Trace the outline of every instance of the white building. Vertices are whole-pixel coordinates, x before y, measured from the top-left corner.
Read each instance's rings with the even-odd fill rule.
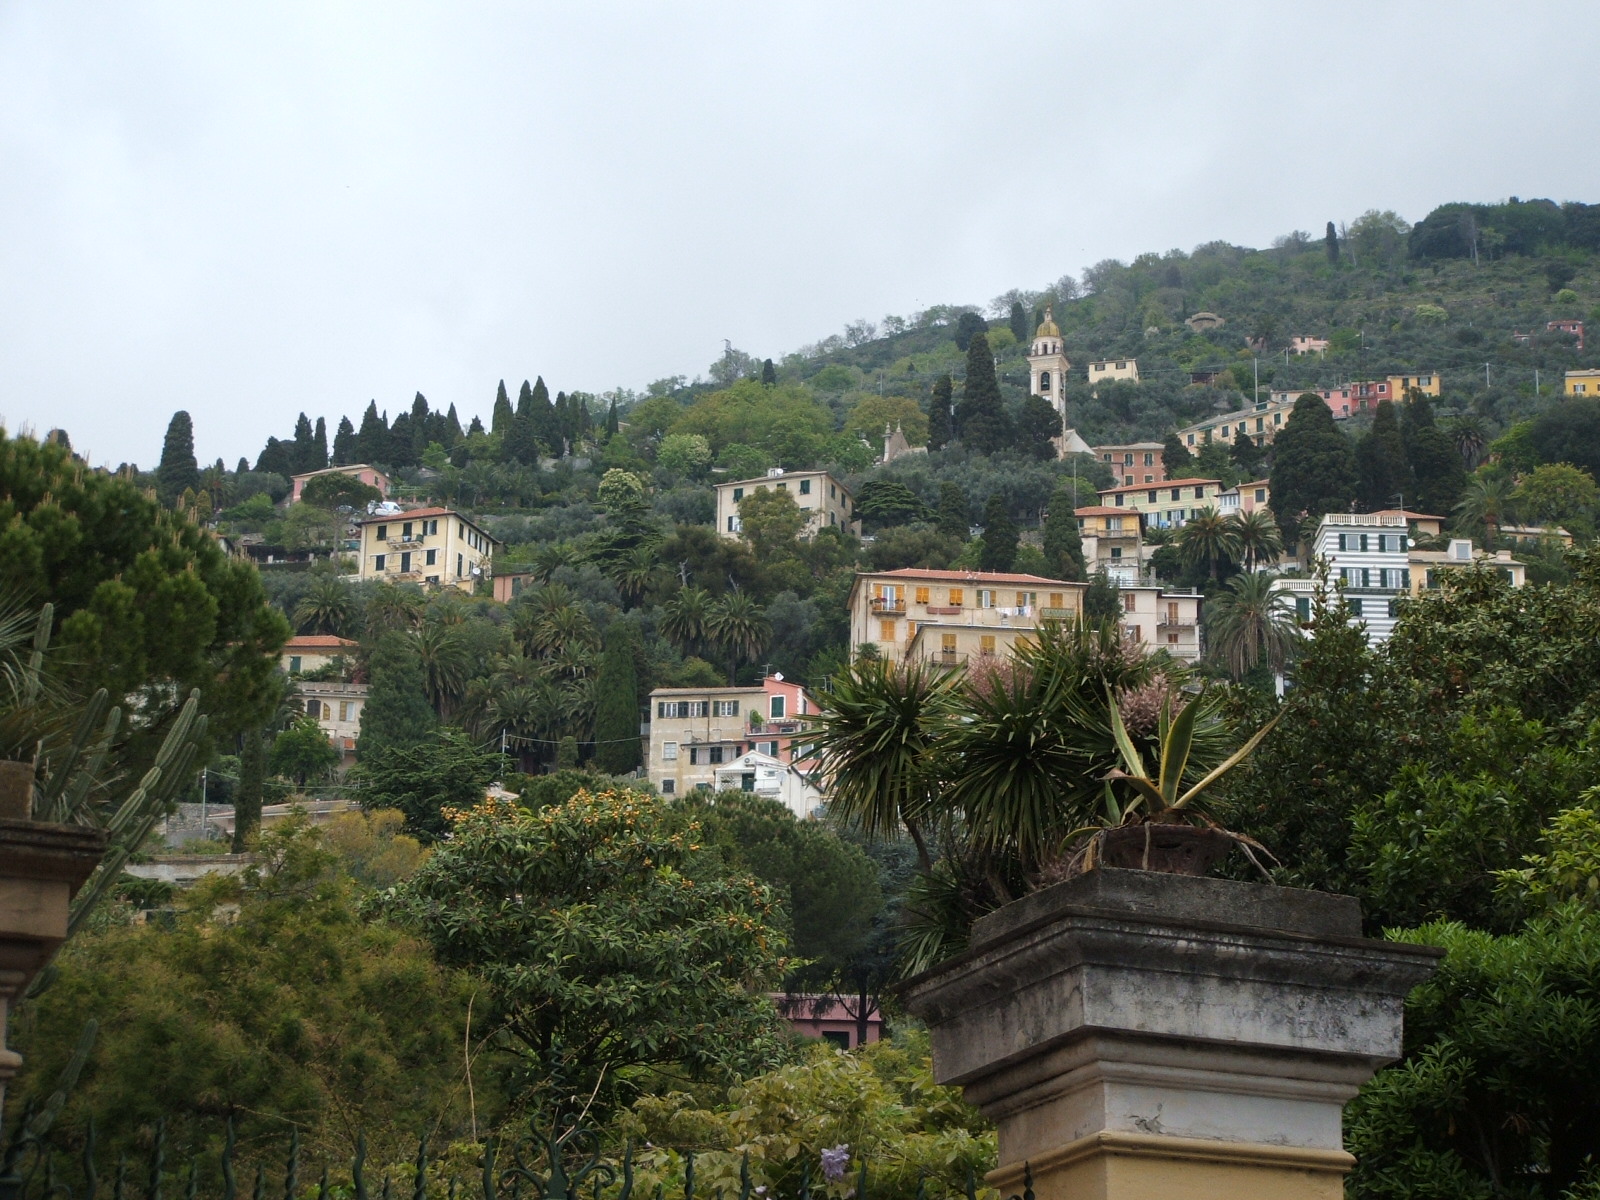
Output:
[[[1054,439],[1059,459],[1075,453],[1093,453],[1092,449],[1076,430],[1066,427],[1066,378],[1071,365],[1065,351],[1061,333],[1053,318],[1053,308],[1047,305],[1043,320],[1038,327],[1027,358],[1030,370],[1030,394],[1039,396],[1049,401],[1055,409],[1064,430]]]
[[[1091,361],[1088,366],[1088,379],[1091,385],[1120,380],[1139,382],[1140,378],[1136,359],[1126,359]]]
[[[715,791],[738,790],[781,802],[799,819],[808,819],[818,815],[823,805],[823,794],[799,769],[772,756],[753,751],[714,769]]]
[[[799,532],[798,537],[808,541],[824,528],[839,528],[859,538],[862,524],[855,514],[852,495],[846,486],[825,471],[817,470],[786,471],[782,468],[772,468],[762,477],[716,484],[716,526],[719,536],[730,539],[738,539],[743,531],[738,506],[746,497],[760,491],[772,489],[788,493],[806,518],[806,523]]]
[[[1405,515],[1378,513],[1335,513],[1322,517],[1312,547],[1313,557],[1327,560],[1330,567],[1330,581],[1339,584],[1349,615],[1366,624],[1368,643],[1379,644],[1389,639],[1396,623],[1398,601],[1411,595],[1410,538]],[[1279,579],[1274,582],[1274,589],[1289,596],[1302,622],[1310,618],[1316,579]]]

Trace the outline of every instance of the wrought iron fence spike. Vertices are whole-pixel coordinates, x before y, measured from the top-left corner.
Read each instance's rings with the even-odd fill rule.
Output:
[[[292,1126],[289,1152],[284,1183],[284,1200],[295,1200],[298,1189],[298,1179],[300,1144],[299,1126]]]
[[[868,1165],[865,1156],[863,1156],[858,1176],[858,1181],[855,1200],[867,1200]]]
[[[810,1200],[811,1180],[811,1165],[809,1157],[803,1160],[801,1186],[799,1196],[801,1200]]]
[[[391,1180],[388,1174],[385,1174],[380,1194],[382,1200],[390,1200],[391,1194]]]
[[[918,1179],[918,1185],[916,1195],[916,1200],[926,1200],[927,1187],[926,1186],[926,1172],[919,1172]]]
[[[448,1180],[447,1193],[447,1200],[456,1200],[458,1181],[456,1175],[451,1175]]]
[[[625,1142],[624,1153],[622,1161],[622,1186],[617,1200],[631,1200],[634,1180],[633,1165],[633,1143],[631,1138]]]
[[[352,1166],[352,1181],[355,1200],[368,1200],[364,1168],[366,1153],[365,1130],[358,1132],[357,1144]]]

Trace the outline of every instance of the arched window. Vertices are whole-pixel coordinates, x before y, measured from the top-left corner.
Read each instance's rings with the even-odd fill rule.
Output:
[[[1039,388],[1041,393],[1050,391],[1051,387],[1050,371],[1042,371],[1040,374]]]

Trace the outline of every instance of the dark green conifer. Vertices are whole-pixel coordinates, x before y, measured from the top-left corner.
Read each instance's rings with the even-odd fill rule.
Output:
[[[972,451],[987,455],[995,453],[1013,443],[1014,435],[1010,421],[1004,409],[987,336],[980,332],[972,336],[967,349],[967,370],[961,403],[956,413],[956,429],[958,437]]]
[[[386,465],[391,463],[389,427],[386,418],[381,416],[374,400],[370,402],[363,416],[357,437],[358,461],[378,465]]]
[[[162,452],[156,475],[158,496],[163,504],[170,506],[176,503],[187,489],[194,489],[199,487],[199,471],[195,453],[192,420],[186,411],[180,410],[173,414],[165,435]]]
[[[334,437],[332,449],[332,465],[350,465],[355,463],[359,444],[355,429],[348,416],[342,416]]]
[[[778,379],[773,361],[769,357],[763,361],[761,380],[764,385],[774,385]]]
[[[954,438],[952,406],[953,384],[949,374],[944,374],[934,383],[930,401],[928,446],[930,451],[940,450]]]
[[[503,437],[509,432],[514,413],[506,391],[504,380],[501,380],[498,385],[497,394],[492,410],[491,431],[495,434]]]
[[[1087,576],[1078,521],[1075,512],[1077,501],[1075,489],[1071,483],[1063,481],[1052,494],[1044,523],[1042,549],[1051,572],[1055,578],[1072,581],[1084,581]]]
[[[329,447],[325,419],[320,415],[316,420],[312,441],[312,448],[309,458],[310,466],[306,469],[313,470],[321,470],[329,466]]]
[[[1329,264],[1338,267],[1340,260],[1339,241],[1334,222],[1330,221],[1326,223],[1325,240],[1325,251]]]
[[[1372,426],[1357,444],[1356,455],[1359,485],[1359,502],[1367,512],[1394,506],[1403,495],[1415,501],[1415,491],[1400,425],[1393,404],[1382,400],[1377,407]]]
[[[376,750],[414,746],[428,739],[436,725],[436,715],[426,696],[422,662],[411,641],[405,634],[392,631],[381,636],[370,657],[368,671],[370,682],[368,697],[362,711],[357,756],[364,759]]]
[[[1038,460],[1053,460],[1056,456],[1056,446],[1052,439],[1062,435],[1061,418],[1052,404],[1042,396],[1030,395],[1024,400],[1018,419],[1017,448]]]
[[[984,518],[983,545],[980,557],[980,569],[984,571],[1008,572],[1014,564],[1019,542],[1019,531],[1011,517],[1003,494],[997,491],[990,495],[985,507]]]
[[[1298,399],[1282,431],[1276,436],[1270,482],[1273,510],[1289,546],[1297,540],[1303,523],[1330,512],[1345,511],[1356,497],[1357,481],[1354,450],[1350,440],[1336,425],[1325,400],[1313,393],[1304,393]]]
[[[1436,425],[1429,396],[1417,389],[1408,392],[1401,424],[1401,433],[1416,492],[1415,504],[1418,511],[1445,516],[1452,514],[1465,486],[1465,471],[1460,455],[1448,435]]]
[[[1018,343],[1025,345],[1029,343],[1035,327],[1030,323],[1028,314],[1019,299],[1012,303],[1009,319],[1009,326]]]
[[[971,514],[967,497],[959,485],[951,481],[942,481],[940,485],[936,522],[939,532],[956,537],[965,543],[970,537]]]
[[[595,764],[607,774],[620,775],[633,771],[641,764],[640,719],[633,627],[627,620],[615,620],[606,629],[604,651],[596,681],[595,704]]]

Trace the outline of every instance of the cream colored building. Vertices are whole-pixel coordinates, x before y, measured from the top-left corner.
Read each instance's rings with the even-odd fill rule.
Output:
[[[770,489],[787,492],[806,516],[806,524],[798,536],[808,540],[825,528],[836,528],[857,536],[861,534],[861,525],[855,514],[852,495],[845,486],[825,471],[814,470],[792,471],[774,467],[764,477],[720,483],[716,487],[716,527],[720,536],[730,539],[740,538],[742,530],[739,514],[739,503],[754,493]]]
[[[1117,486],[1099,492],[1100,507],[1140,513],[1148,525],[1170,528],[1180,527],[1202,510],[1219,507],[1222,482],[1216,479],[1186,478],[1166,481],[1158,485]]]
[[[1119,597],[1123,609],[1120,619],[1125,639],[1150,651],[1163,651],[1184,662],[1197,662],[1201,655],[1200,628],[1201,596],[1193,590],[1164,588],[1156,585],[1121,586]]]
[[[359,647],[359,642],[330,635],[296,635],[286,642],[280,660],[281,667],[286,674],[301,674],[313,672],[338,659],[351,658]]]
[[[1234,488],[1219,491],[1217,498],[1218,511],[1224,516],[1252,513],[1260,509],[1270,509],[1270,482],[1264,479],[1237,484]]]
[[[650,693],[647,770],[650,782],[665,796],[681,795],[697,789],[715,789],[719,786],[717,772],[751,753],[765,755],[810,777],[815,767],[805,735],[817,706],[803,687],[776,674],[753,686],[702,688],[657,688]]]
[[[344,766],[353,761],[360,730],[361,716],[368,694],[368,685],[344,682],[311,682],[302,680],[294,684],[295,693],[306,713],[314,718],[340,753]]]
[[[1139,511],[1101,505],[1081,507],[1075,510],[1085,564],[1091,574],[1103,572],[1121,587],[1138,584],[1142,569],[1142,520]]]
[[[1088,365],[1088,380],[1091,385],[1120,380],[1139,382],[1140,378],[1136,358],[1092,361]]]
[[[751,751],[728,763],[714,769],[714,791],[742,791],[783,803],[798,820],[815,819],[822,815],[824,795],[813,778],[794,766],[770,755]]]
[[[1409,550],[1409,582],[1413,595],[1419,595],[1425,590],[1439,587],[1445,574],[1450,571],[1479,566],[1491,567],[1517,589],[1526,585],[1526,567],[1513,558],[1509,550],[1498,550],[1493,555],[1475,548],[1470,539],[1451,539],[1443,551]]]
[[[852,653],[870,644],[881,659],[891,661],[913,658],[952,666],[971,654],[993,654],[1009,649],[1019,634],[1030,633],[1046,620],[1076,619],[1081,613],[1085,584],[1022,574],[904,568],[890,571],[858,573],[850,597]]]
[[[1567,370],[1564,376],[1565,394],[1572,396],[1600,396],[1600,369],[1590,369]]]
[[[445,508],[420,508],[395,514],[370,516],[360,520],[359,578],[364,579],[415,583],[430,587],[453,587],[471,593],[479,580],[489,578],[496,540],[473,521],[458,512]]]
[[[1298,396],[1298,392],[1294,398],[1262,401],[1245,408],[1185,427],[1176,432],[1180,442],[1187,448],[1197,448],[1211,441],[1220,441],[1231,446],[1241,436],[1249,436],[1257,445],[1272,441],[1288,420]]]

